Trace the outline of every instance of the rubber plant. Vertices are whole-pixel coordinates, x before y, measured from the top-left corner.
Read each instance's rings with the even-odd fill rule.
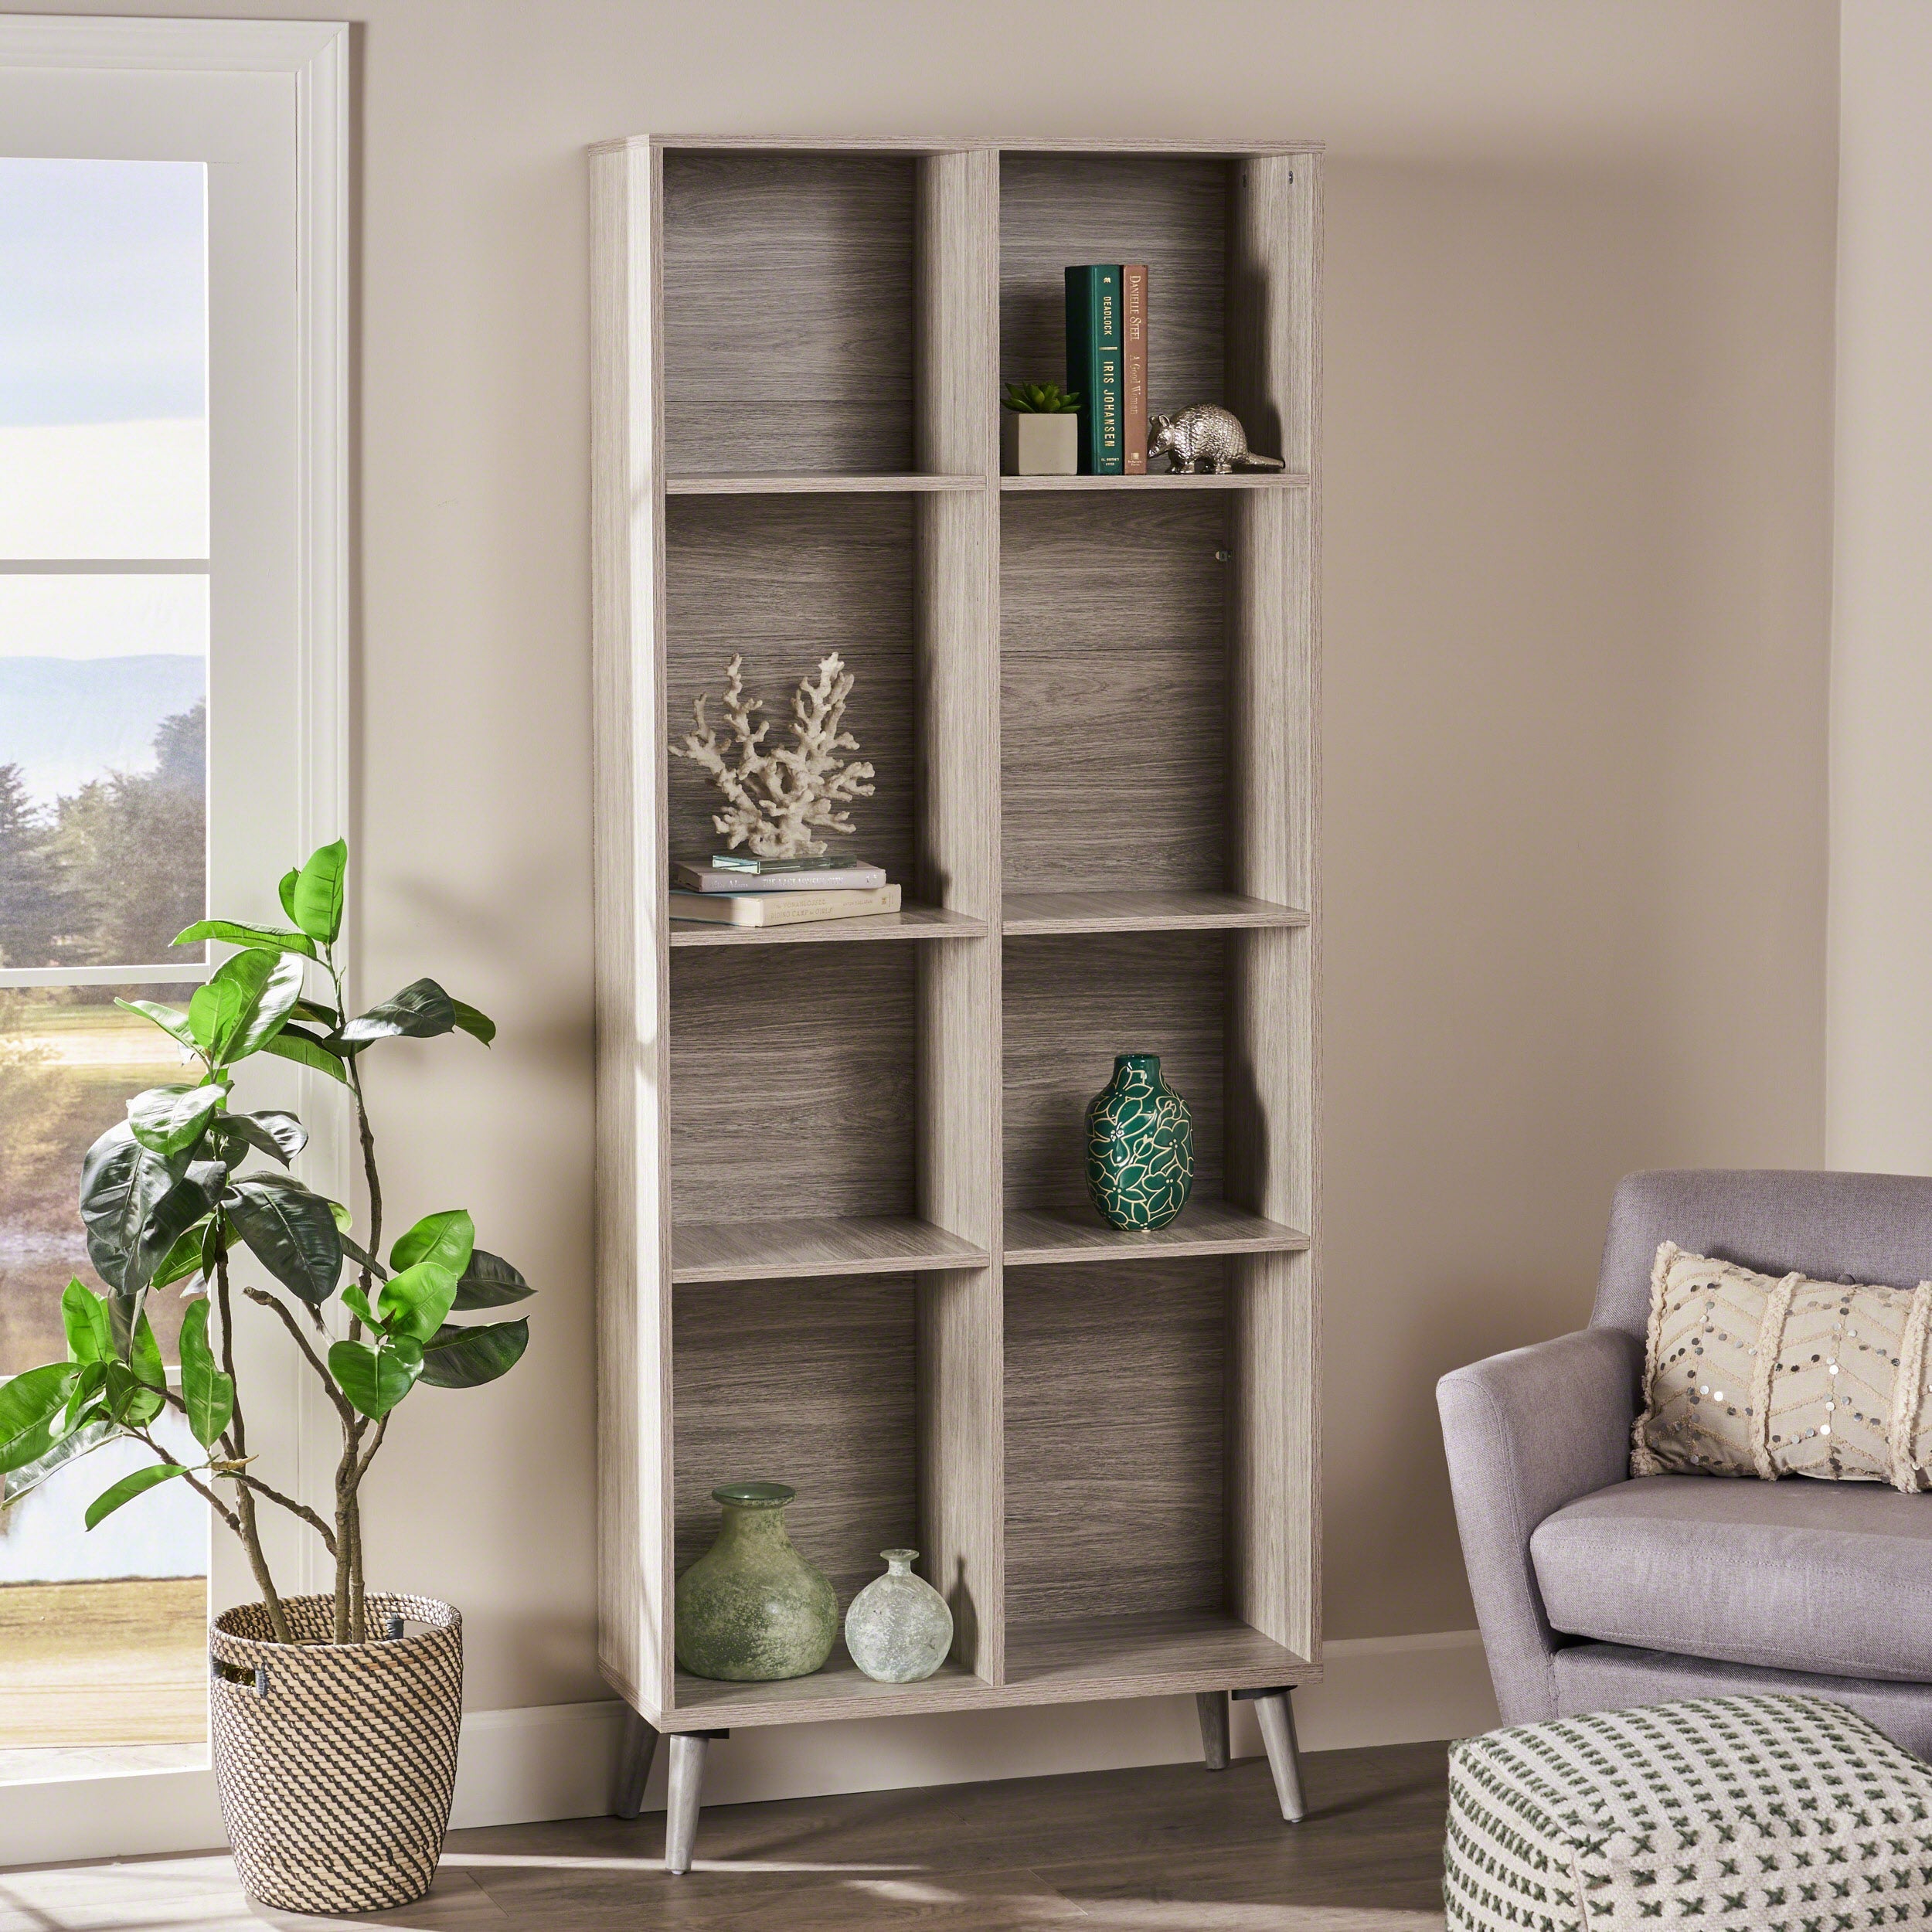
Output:
[[[155,1458],[116,1481],[86,1509],[87,1529],[162,1482],[186,1482],[242,1543],[277,1641],[291,1638],[258,1528],[263,1508],[284,1509],[314,1531],[335,1563],[333,1640],[366,1640],[361,1490],[398,1404],[421,1384],[459,1389],[492,1382],[516,1364],[528,1343],[523,1318],[454,1324],[450,1315],[518,1303],[534,1292],[514,1266],[474,1245],[471,1216],[457,1208],[417,1219],[379,1259],[385,1206],[363,1078],[363,1057],[384,1040],[464,1032],[488,1046],[494,1023],[427,978],[349,1018],[338,957],[349,851],[342,841],[322,848],[280,883],[287,928],[208,918],[186,928],[175,944],[211,940],[238,947],[180,1010],[145,1000],[118,1000],[175,1041],[192,1077],[140,1094],[83,1157],[79,1201],[90,1260],[108,1292],[70,1280],[61,1299],[68,1356],[0,1383],[0,1479],[8,1504],[106,1441],[131,1438]],[[280,1321],[318,1379],[340,1423],[341,1448],[327,1514],[273,1487],[253,1467],[233,1349],[238,1298]],[[315,1192],[287,1171],[308,1139],[301,1121],[286,1111],[244,1111],[234,1104],[237,1070],[260,1053],[293,1061],[342,1083],[351,1097],[367,1192],[367,1230],[359,1242],[348,1208]],[[145,1304],[169,1291],[193,1298],[180,1328],[179,1389],[171,1386]],[[165,1405],[181,1410],[203,1460],[183,1463],[153,1433]]]

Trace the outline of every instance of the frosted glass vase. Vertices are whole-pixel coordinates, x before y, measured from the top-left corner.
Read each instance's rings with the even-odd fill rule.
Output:
[[[954,1631],[953,1616],[943,1596],[910,1569],[919,1552],[901,1549],[881,1551],[889,1570],[857,1593],[847,1611],[845,1628],[847,1649],[860,1670],[874,1680],[891,1684],[921,1681],[935,1672],[951,1651]]]
[[[788,1539],[783,1513],[796,1492],[784,1484],[757,1481],[728,1485],[712,1492],[724,1514],[718,1539],[678,1580],[674,1617],[677,1662],[696,1675],[723,1681],[760,1682],[786,1679],[817,1672],[828,1657],[838,1628],[837,1599],[828,1580],[802,1557]]]

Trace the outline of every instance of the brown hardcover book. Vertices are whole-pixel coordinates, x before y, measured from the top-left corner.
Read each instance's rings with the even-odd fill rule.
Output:
[[[1148,415],[1147,317],[1148,268],[1146,264],[1124,264],[1122,270],[1123,383],[1124,427],[1123,474],[1146,474]]]

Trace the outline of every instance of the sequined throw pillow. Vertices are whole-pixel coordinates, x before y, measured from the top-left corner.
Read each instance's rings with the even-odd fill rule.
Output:
[[[1907,1492],[1932,1489],[1932,1419],[1926,1389],[1928,1323],[1932,1323],[1932,1281],[1911,1289],[1818,1281],[1794,1273],[1778,1279],[1685,1251],[1668,1240],[1658,1245],[1653,1270],[1645,1376],[1645,1406],[1634,1425],[1631,1475],[1685,1474],[1886,1481]]]

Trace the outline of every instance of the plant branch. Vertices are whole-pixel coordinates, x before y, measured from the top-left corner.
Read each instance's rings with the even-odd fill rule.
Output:
[[[325,1520],[315,1512],[253,1476],[238,1470],[232,1472],[230,1478],[264,1496],[316,1529],[332,1559],[337,1554],[336,1537]]]
[[[237,1515],[224,1505],[216,1494],[197,1478],[196,1475],[141,1427],[129,1423],[122,1425],[128,1432],[151,1450],[163,1465],[182,1470],[184,1481],[202,1497],[233,1532],[240,1536],[242,1529]]]
[[[338,1389],[321,1359],[318,1356],[287,1308],[279,1298],[265,1291],[250,1287],[243,1291],[246,1298],[275,1312],[324,1386],[346,1429],[352,1422],[354,1412]]]
[[[276,1640],[284,1644],[293,1641],[284,1606],[274,1583],[257,1524],[253,1491],[244,1484],[237,1487],[233,1519],[236,1532],[243,1545]],[[232,1443],[237,1462],[247,1461],[245,1424],[234,1364],[233,1320],[229,1268],[225,1242],[217,1241],[216,1292],[222,1332],[223,1369],[229,1380],[233,1405],[226,1440]]]

